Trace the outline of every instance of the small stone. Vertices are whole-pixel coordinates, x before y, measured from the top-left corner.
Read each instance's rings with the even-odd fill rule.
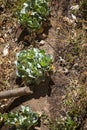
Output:
[[[42,35],[44,39],[48,37],[47,36],[44,32]]]
[[[3,50],[3,56],[7,56],[9,52],[9,43],[8,46],[7,44]]]
[[[40,45],[44,45],[45,43],[44,39],[43,41],[42,39],[40,42]]]
[[[73,66],[75,69],[78,68],[79,64],[77,63],[76,62]]]
[[[57,30],[60,30],[62,28],[58,27],[57,26]]]
[[[4,35],[5,39],[7,36],[6,32]]]
[[[4,31],[5,27],[5,26],[2,27]]]
[[[1,105],[1,108],[5,107],[5,105]]]
[[[7,102],[9,100],[7,99],[3,99],[4,102]]]
[[[47,35],[43,33],[44,34],[39,34],[38,37],[43,40],[47,38]]]
[[[64,95],[63,94],[62,99],[65,99],[66,97],[66,95]]]
[[[0,43],[4,43],[4,39],[2,38],[0,38]]]
[[[16,42],[19,40],[16,38],[13,40]]]

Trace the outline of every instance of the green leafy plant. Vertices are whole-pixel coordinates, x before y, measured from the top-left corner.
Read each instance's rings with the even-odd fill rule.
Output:
[[[28,1],[24,3],[22,8],[21,9],[17,14],[18,14],[18,18],[21,24],[28,28],[29,29],[31,29],[35,31],[35,30],[39,30],[41,27],[44,21],[46,21],[46,20],[49,15],[49,11],[48,0],[26,0]]]
[[[59,119],[54,122],[50,122],[52,123],[50,124],[49,125],[50,130],[76,130],[79,126],[78,122],[75,121],[75,119],[72,119],[74,118],[69,115],[68,116],[67,114],[66,119]]]
[[[47,76],[51,70],[52,66],[52,58],[53,57],[49,56],[46,55],[44,50],[40,50],[36,48],[31,48],[31,49],[20,51],[22,52],[17,53],[17,59],[16,63],[17,69],[17,76],[21,78],[22,78],[23,81],[28,84],[40,84],[41,81],[45,81],[46,74]]]
[[[72,117],[68,115],[66,120],[65,123],[65,130],[76,130],[77,127],[78,129],[78,124]]]
[[[6,114],[1,114],[1,120],[2,118],[5,125],[6,126],[8,126],[16,130],[29,130],[33,127],[35,127],[38,123],[39,115],[38,114],[31,111],[30,107],[26,106],[25,108],[25,106],[21,106],[21,109],[17,111],[13,112],[5,113]]]

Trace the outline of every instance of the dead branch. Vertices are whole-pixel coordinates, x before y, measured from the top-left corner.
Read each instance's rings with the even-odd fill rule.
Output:
[[[30,89],[29,87],[22,87],[20,88],[16,88],[11,90],[3,91],[0,92],[0,99],[5,99],[6,98],[7,99],[8,98],[20,96],[31,94],[33,93]]]

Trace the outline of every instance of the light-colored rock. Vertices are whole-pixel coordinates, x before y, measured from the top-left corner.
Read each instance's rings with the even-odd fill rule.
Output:
[[[4,35],[5,39],[7,36],[6,32]]]
[[[40,45],[44,45],[45,43],[44,39],[43,41],[42,39],[39,43]]]
[[[3,50],[3,56],[7,56],[9,52],[9,44],[5,46]]]
[[[4,43],[4,39],[2,38],[0,38],[0,43]]]

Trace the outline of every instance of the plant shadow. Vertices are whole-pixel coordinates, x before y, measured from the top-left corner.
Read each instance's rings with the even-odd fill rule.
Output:
[[[41,83],[40,85],[34,86],[33,91],[34,92],[30,95],[26,95],[19,97],[18,97],[15,99],[14,100],[11,104],[7,109],[8,110],[4,110],[7,112],[11,111],[11,110],[25,102],[32,99],[32,98],[37,99],[39,99],[41,97],[45,97],[46,95],[50,96],[51,92],[51,87],[49,86],[52,86],[54,84],[52,80],[53,79],[47,79],[45,83]]]

